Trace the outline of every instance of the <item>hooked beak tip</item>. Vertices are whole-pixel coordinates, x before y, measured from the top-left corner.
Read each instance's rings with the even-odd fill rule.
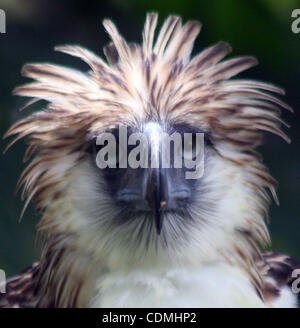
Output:
[[[156,227],[157,233],[159,236],[162,230],[163,222],[162,212],[165,207],[166,207],[167,203],[166,201],[161,201],[157,210],[156,215]]]
[[[160,218],[156,218],[156,226],[157,234],[160,235],[162,228],[162,220],[161,222]]]

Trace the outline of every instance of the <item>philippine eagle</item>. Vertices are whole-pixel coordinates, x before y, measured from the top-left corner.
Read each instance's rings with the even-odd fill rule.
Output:
[[[220,42],[191,57],[194,42],[202,26],[196,21],[190,21],[183,25],[180,16],[168,16],[156,38],[157,13],[149,13],[146,18],[142,44],[127,43],[110,20],[104,20],[103,24],[112,41],[104,50],[106,61],[81,46],[58,46],[56,50],[78,57],[89,65],[90,70],[86,72],[51,64],[25,64],[22,73],[35,81],[15,89],[14,94],[31,98],[29,104],[41,100],[47,101],[48,107],[14,124],[4,136],[16,135],[9,147],[21,138],[25,138],[28,145],[24,160],[34,157],[21,176],[16,190],[23,186],[22,197],[28,196],[24,208],[33,199],[37,210],[43,214],[37,229],[44,241],[40,260],[27,270],[7,281],[7,293],[0,296],[0,307],[298,307],[299,296],[292,287],[296,280],[293,269],[300,268],[300,264],[285,255],[260,252],[270,241],[265,221],[270,201],[268,189],[276,200],[275,183],[254,148],[260,145],[264,131],[274,133],[289,141],[281,127],[280,108],[292,109],[274,94],[283,95],[283,90],[273,85],[259,81],[231,78],[258,63],[254,57],[241,57],[222,60],[231,50],[227,43]],[[152,168],[99,168],[94,161],[100,147],[95,141],[101,133],[108,132],[119,138],[118,130],[120,126],[126,127],[129,135],[134,132],[144,133],[147,139],[157,144],[151,154],[159,158],[162,132],[204,133],[204,174],[198,179],[186,179],[183,173],[187,171],[188,167]]]

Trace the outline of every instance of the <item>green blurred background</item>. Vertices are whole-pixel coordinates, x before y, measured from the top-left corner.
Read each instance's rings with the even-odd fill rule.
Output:
[[[70,65],[84,70],[88,68],[74,58],[53,51],[53,47],[59,44],[74,43],[83,45],[102,55],[102,48],[109,40],[100,22],[106,17],[111,17],[127,40],[140,41],[143,24],[146,12],[152,10],[157,11],[160,15],[160,23],[169,13],[181,15],[184,20],[197,19],[203,23],[202,31],[196,42],[195,52],[220,40],[228,41],[233,48],[232,56],[245,55],[255,55],[261,64],[241,76],[269,81],[284,87],[287,92],[285,99],[295,110],[295,114],[283,113],[284,119],[292,124],[288,134],[293,138],[290,146],[276,136],[266,136],[265,144],[261,149],[265,162],[269,167],[273,175],[279,182],[278,192],[281,206],[272,205],[270,214],[271,220],[270,227],[273,243],[272,250],[289,253],[300,260],[300,114],[300,34],[292,34],[291,27],[293,19],[291,15],[292,10],[300,7],[300,1],[292,0],[183,0],[154,0],[150,1],[138,0],[81,1],[57,0],[1,0],[0,8],[6,10],[7,34],[0,34],[0,70],[1,74],[0,87],[0,134],[2,135],[12,123],[33,111],[37,106],[22,112],[18,110],[26,100],[11,96],[11,92],[14,87],[28,81],[19,75],[22,65],[27,62],[42,62],[47,61]],[[18,224],[18,218],[22,208],[22,203],[19,196],[13,197],[14,186],[24,167],[22,160],[25,148],[24,143],[20,142],[0,159],[0,180],[1,184],[0,203],[0,268],[6,271],[7,275],[14,274],[28,265],[38,257],[38,251],[34,249],[35,227],[39,219],[32,206],[27,210],[22,222]],[[1,141],[1,151],[8,141]]]

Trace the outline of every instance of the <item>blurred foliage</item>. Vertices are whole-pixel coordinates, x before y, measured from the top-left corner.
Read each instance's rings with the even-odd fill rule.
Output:
[[[61,63],[83,69],[88,68],[75,59],[52,51],[56,44],[75,43],[85,46],[102,55],[102,47],[110,40],[100,24],[104,17],[111,17],[127,40],[141,41],[141,31],[146,12],[155,11],[160,14],[160,23],[169,13],[180,14],[184,20],[197,19],[203,23],[202,33],[196,42],[195,52],[220,40],[225,40],[231,44],[234,56],[252,54],[259,59],[260,65],[241,75],[247,77],[270,81],[287,89],[286,101],[295,108],[295,114],[283,113],[283,118],[292,123],[289,133],[293,141],[291,145],[286,144],[276,136],[267,137],[265,146],[261,147],[265,162],[269,167],[273,175],[279,182],[278,192],[281,203],[280,207],[272,206],[270,215],[271,219],[270,227],[274,250],[289,253],[299,259],[300,239],[299,187],[300,183],[300,123],[299,112],[300,94],[299,90],[300,74],[300,34],[293,34],[291,30],[291,13],[294,8],[300,8],[300,1],[296,0],[217,0],[206,1],[202,0],[154,0],[150,1],[134,0],[85,1],[81,0],[1,0],[0,7],[6,11],[7,23],[7,34],[0,34],[0,69],[1,73],[0,90],[0,131],[2,135],[12,123],[28,114],[38,107],[22,112],[17,111],[25,101],[12,96],[11,92],[14,87],[26,81],[20,74],[21,66],[27,62],[45,61]],[[16,273],[38,257],[38,251],[34,251],[35,226],[38,221],[38,217],[31,206],[27,211],[21,224],[17,223],[22,206],[19,197],[13,197],[14,186],[24,166],[21,159],[25,148],[24,143],[20,142],[0,160],[0,177],[1,185],[0,204],[1,208],[0,221],[0,268],[5,269],[8,275]],[[2,151],[7,142],[0,143]]]

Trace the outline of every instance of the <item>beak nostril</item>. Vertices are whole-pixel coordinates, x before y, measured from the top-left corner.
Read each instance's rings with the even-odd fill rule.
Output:
[[[167,202],[165,201],[161,201],[160,204],[160,209],[162,209],[167,206]]]

